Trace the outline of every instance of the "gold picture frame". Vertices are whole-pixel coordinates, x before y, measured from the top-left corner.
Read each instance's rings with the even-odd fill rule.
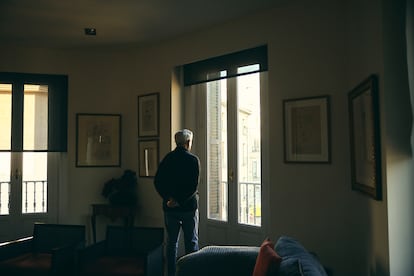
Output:
[[[285,163],[331,163],[330,142],[330,98],[327,94],[322,96],[310,97],[305,98],[289,99],[283,101],[284,119],[284,159]]]
[[[121,114],[98,114],[78,113],[76,116],[76,167],[119,167],[121,164]]]
[[[381,158],[380,143],[380,130],[379,107],[378,80],[377,75],[371,75],[348,93],[349,122],[350,128],[351,164],[351,173],[352,189],[359,191],[371,197],[376,200],[382,200],[382,194]]]

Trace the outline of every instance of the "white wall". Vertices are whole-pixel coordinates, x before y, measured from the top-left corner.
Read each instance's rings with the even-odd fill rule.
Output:
[[[382,14],[382,7],[378,1],[374,0],[356,1],[347,1],[346,34],[346,76],[348,91],[353,88],[371,74],[377,74],[379,79],[380,111],[384,110],[384,103],[383,101],[384,89],[383,41]],[[358,205],[366,221],[366,225],[361,231],[366,248],[364,254],[371,256],[368,260],[368,267],[365,267],[364,275],[389,275],[388,246],[387,201],[386,176],[386,170],[385,165],[386,155],[385,151],[386,145],[382,140],[382,177],[383,181],[382,190],[383,201],[376,201],[365,198],[358,199]],[[382,115],[380,115],[381,125],[381,133],[384,133],[384,125]],[[355,250],[361,250],[361,248],[356,247]]]
[[[320,0],[315,1],[297,0],[286,4],[276,9],[230,22],[226,24],[144,48],[78,49],[57,50],[37,49],[0,48],[2,55],[0,71],[32,72],[68,74],[69,78],[68,200],[71,204],[65,208],[64,221],[89,224],[90,204],[105,201],[100,194],[103,183],[113,177],[119,177],[125,169],[137,170],[137,95],[159,92],[161,105],[160,148],[161,157],[171,149],[171,98],[171,74],[175,66],[267,43],[269,52],[269,99],[267,107],[269,116],[269,137],[262,137],[270,142],[269,182],[271,221],[267,230],[271,238],[284,234],[296,237],[310,250],[317,252],[323,263],[334,270],[335,275],[387,275],[389,270],[388,259],[388,229],[386,200],[377,201],[351,190],[347,106],[347,92],[371,73],[383,74],[381,19],[381,5],[375,0],[351,1],[345,6],[342,1]],[[331,119],[332,163],[323,165],[287,164],[283,163],[283,136],[282,99],[331,94]],[[123,122],[122,141],[122,168],[75,168],[75,117],[77,112],[100,113],[121,113]],[[163,225],[161,203],[153,188],[151,179],[139,178],[139,186],[141,210],[136,224],[147,225]],[[387,191],[384,186],[384,198],[387,199]]]

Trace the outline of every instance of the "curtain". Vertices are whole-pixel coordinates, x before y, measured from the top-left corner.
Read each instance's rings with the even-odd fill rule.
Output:
[[[412,0],[407,0],[406,9],[406,43],[407,59],[408,79],[411,98],[411,108],[413,115],[414,119],[414,4]],[[414,122],[412,126],[411,139],[411,148],[414,149]]]

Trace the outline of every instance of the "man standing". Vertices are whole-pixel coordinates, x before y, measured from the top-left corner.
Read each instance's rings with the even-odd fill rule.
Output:
[[[154,180],[155,188],[163,200],[164,221],[167,233],[167,258],[168,276],[175,276],[178,242],[180,229],[182,228],[184,235],[185,253],[187,254],[199,250],[198,239],[198,224],[199,220],[198,207],[198,189],[200,166],[200,162],[198,157],[190,152],[192,146],[193,134],[189,129],[184,129],[176,132],[175,136],[176,148],[165,156],[160,163]]]

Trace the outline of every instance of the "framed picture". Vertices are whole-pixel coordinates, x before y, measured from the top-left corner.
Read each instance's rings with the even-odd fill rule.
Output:
[[[121,162],[121,114],[87,114],[77,113],[76,118],[76,167],[119,167]]]
[[[138,137],[144,137],[159,136],[159,93],[153,93],[145,95],[141,96],[138,96]]]
[[[156,173],[158,166],[159,155],[158,140],[143,140],[139,142],[139,177],[154,177]]]
[[[283,100],[284,120],[284,161],[287,163],[331,163],[330,146],[330,120],[329,116],[330,100],[330,96],[322,96],[294,99]]]
[[[348,93],[349,122],[350,128],[351,164],[352,189],[366,194],[377,200],[382,200],[381,175],[381,165],[379,112],[378,78],[374,75],[372,75],[365,80]]]

